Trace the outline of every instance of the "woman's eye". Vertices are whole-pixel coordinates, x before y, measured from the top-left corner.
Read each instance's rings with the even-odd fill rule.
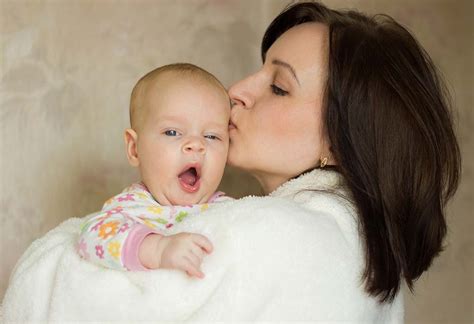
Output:
[[[284,90],[273,84],[272,83],[271,88],[272,92],[276,95],[281,96],[285,96],[289,93],[288,92]]]
[[[205,138],[212,140],[219,140],[219,137],[215,135],[205,135]]]
[[[168,130],[163,133],[167,136],[177,136],[178,134],[176,130]]]

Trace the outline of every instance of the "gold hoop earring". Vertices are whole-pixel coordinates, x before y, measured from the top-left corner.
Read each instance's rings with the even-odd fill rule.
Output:
[[[323,157],[325,158],[321,158],[320,161],[320,168],[324,168],[327,164],[328,160],[328,157]]]

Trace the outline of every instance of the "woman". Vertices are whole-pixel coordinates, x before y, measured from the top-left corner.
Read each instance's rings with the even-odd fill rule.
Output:
[[[403,322],[403,310],[400,287],[405,281],[410,288],[441,250],[446,230],[443,207],[456,190],[460,166],[459,151],[453,130],[444,89],[428,56],[405,29],[386,16],[370,18],[358,13],[331,10],[317,3],[300,3],[287,8],[269,25],[262,42],[263,67],[229,89],[232,102],[229,163],[249,172],[256,177],[269,197],[246,198],[207,212],[206,217],[186,220],[180,230],[201,230],[212,239],[216,251],[205,260],[206,279],[196,282],[175,273],[156,272],[132,273],[98,269],[77,257],[69,242],[77,242],[77,229],[82,220],[73,219],[61,225],[29,250],[18,264],[3,304],[4,318],[8,320],[33,320],[172,321],[191,320],[208,321],[243,320],[387,322]]]
[[[269,26],[263,38],[261,50],[263,65],[261,69],[231,87],[229,92],[233,103],[231,119],[229,163],[254,175],[268,195],[279,196],[288,181],[305,183],[300,190],[311,190],[307,184],[328,172],[340,174],[347,199],[353,204],[363,256],[361,275],[363,291],[382,306],[394,301],[404,281],[412,290],[414,281],[429,268],[434,257],[440,253],[446,232],[444,207],[457,188],[460,165],[459,150],[452,126],[446,91],[429,57],[409,32],[390,17],[382,15],[371,17],[355,12],[338,12],[317,3],[300,3],[288,7]],[[316,199],[332,188],[322,186],[307,200]]]

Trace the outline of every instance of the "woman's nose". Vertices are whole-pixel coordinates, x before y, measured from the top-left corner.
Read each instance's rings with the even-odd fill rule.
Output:
[[[258,88],[255,81],[255,77],[252,75],[234,84],[229,90],[229,96],[231,100],[232,108],[238,107],[243,108],[249,109],[253,106],[255,99],[255,92]]]
[[[195,137],[189,138],[183,147],[184,154],[185,153],[200,153],[202,154],[206,152],[206,150],[204,140],[196,136]]]

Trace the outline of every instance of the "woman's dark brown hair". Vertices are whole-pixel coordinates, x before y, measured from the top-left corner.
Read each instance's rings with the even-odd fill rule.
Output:
[[[363,276],[367,292],[382,302],[391,302],[398,292],[403,278],[411,290],[415,280],[430,267],[432,261],[443,249],[443,242],[447,229],[443,210],[457,188],[460,169],[460,157],[459,148],[453,130],[448,94],[436,69],[428,55],[409,32],[405,28],[388,16],[378,15],[372,17],[353,11],[340,11],[332,10],[319,3],[307,2],[290,5],[270,24],[263,38],[261,51],[263,60],[267,51],[279,36],[292,27],[307,22],[317,22],[329,26],[329,70],[325,98],[325,125],[331,145],[331,150],[346,181],[358,210],[360,231],[364,239],[366,267]]]

